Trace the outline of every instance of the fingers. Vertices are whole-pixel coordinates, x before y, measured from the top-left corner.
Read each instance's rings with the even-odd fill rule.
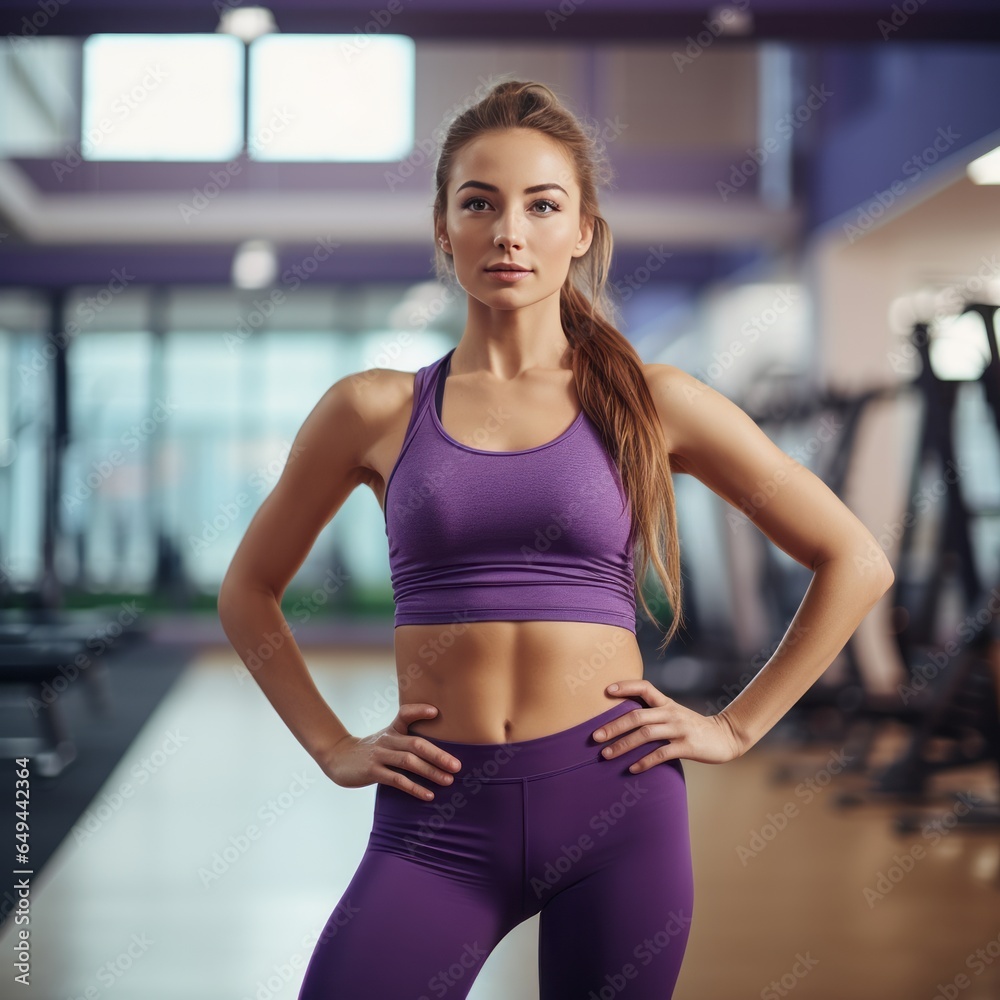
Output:
[[[400,790],[422,800],[430,800],[434,797],[432,792],[400,772],[387,769],[388,779],[384,783]]]
[[[642,721],[641,712],[648,711],[645,709],[634,709],[605,724],[595,731],[593,735],[598,742],[614,738],[622,733],[632,730]]]
[[[633,763],[628,770],[632,773],[639,773],[659,764],[664,763],[669,760],[675,759],[681,757],[681,750],[669,747],[661,747],[648,755]]]
[[[451,784],[454,780],[452,775],[434,768],[431,764],[409,751],[400,751],[395,755],[399,762],[394,761],[393,766],[403,768],[408,772],[413,773],[427,777],[446,786]],[[390,784],[423,800],[430,800],[434,798],[433,792],[414,781],[406,774],[394,770],[389,772],[392,776]]]
[[[617,697],[638,697],[654,708],[658,708],[674,703],[672,699],[663,694],[646,679],[628,679],[610,684],[606,689],[607,695]],[[648,712],[648,709],[633,709],[601,727],[593,733],[595,740],[604,741],[637,726],[643,717],[640,713]]]
[[[601,755],[606,758],[618,756],[632,748],[655,739],[662,739],[666,737],[654,735],[652,726],[645,724],[636,728],[630,726],[630,731],[621,739],[604,747]],[[614,733],[606,739],[614,739]]]
[[[394,728],[399,732],[406,734],[410,723],[419,719],[431,718],[436,715],[438,711],[437,707],[427,703],[408,703],[400,706],[393,723]]]
[[[386,747],[382,748],[388,753],[387,767],[390,761],[392,766],[435,781],[444,786],[450,786],[454,781],[453,771],[458,771],[461,766],[460,761],[428,741],[419,737],[408,736],[401,739],[401,745],[398,749]],[[413,781],[408,774],[403,774],[397,771],[391,771],[392,776],[391,784],[424,800],[434,799],[434,795],[431,791]]]
[[[407,738],[407,745],[417,757],[418,760],[426,760],[437,764],[441,770],[433,772],[435,775],[442,774],[446,777],[451,778],[451,772],[459,770],[461,766],[460,761],[434,744],[423,738],[411,736]]]
[[[671,700],[652,684],[648,679],[627,679],[613,683],[605,689],[608,694],[617,697],[623,697],[636,696],[642,698],[649,706],[658,707],[668,704]]]
[[[400,707],[397,716],[400,721],[407,720],[402,733],[403,738],[398,747],[404,751],[408,750],[417,755],[417,759],[425,758],[439,765],[442,771],[435,771],[432,776],[442,775],[451,778],[447,772],[460,770],[461,764],[457,759],[428,740],[409,734],[407,722],[432,716],[438,712],[437,707],[426,703],[410,703]]]

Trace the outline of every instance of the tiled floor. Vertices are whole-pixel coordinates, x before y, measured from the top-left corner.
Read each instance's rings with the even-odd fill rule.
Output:
[[[27,989],[11,982],[11,921],[0,939],[5,960],[0,997],[142,1000],[294,1000],[315,937],[353,874],[370,831],[375,788],[343,789],[327,780],[298,744],[233,654],[207,653],[179,680],[33,889],[33,984]],[[832,804],[837,791],[860,783],[842,775],[828,782],[838,746],[796,756],[795,765],[814,778],[814,786],[772,783],[771,774],[789,753],[762,747],[722,767],[685,761],[698,892],[694,921],[675,1000],[736,1000],[792,996],[796,1000],[983,1000],[1000,997],[1000,835],[925,828],[904,837],[893,833],[891,805],[838,811]],[[353,733],[372,732],[391,721],[397,696],[390,653],[337,655],[304,650],[323,694]],[[470,993],[471,1000],[536,1000],[537,917],[519,926],[496,947]]]

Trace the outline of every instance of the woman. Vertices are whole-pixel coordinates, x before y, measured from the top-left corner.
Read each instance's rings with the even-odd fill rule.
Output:
[[[894,578],[873,536],[819,479],[779,450],[744,412],[710,387],[670,365],[646,364],[605,317],[611,235],[598,210],[595,187],[606,167],[596,138],[541,84],[506,81],[452,120],[437,161],[434,218],[438,275],[461,285],[468,295],[468,320],[459,345],[415,375],[379,368],[335,383],[305,421],[280,480],[255,517],[223,582],[218,608],[228,634],[268,698],[329,779],[346,788],[377,784],[373,827],[362,862],[314,948],[299,999],[465,997],[490,950],[518,923],[538,913],[541,1000],[663,999],[672,995],[694,911],[683,758],[715,764],[734,760],[755,744],[820,676]],[[816,573],[787,634],[768,664],[726,709],[708,718],[671,700],[646,681],[636,640],[635,595],[651,561],[674,611],[664,646],[681,623],[680,576],[671,472],[691,473],[749,516],[769,538]],[[317,536],[355,486],[370,486],[384,508],[396,607],[395,652],[402,705],[391,724],[371,735],[351,734],[320,696],[280,612],[280,598]]]

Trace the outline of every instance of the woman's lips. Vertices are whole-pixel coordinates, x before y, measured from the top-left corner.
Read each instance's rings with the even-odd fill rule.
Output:
[[[498,280],[508,282],[515,282],[521,280],[534,272],[530,270],[487,270],[486,273],[494,277]]]

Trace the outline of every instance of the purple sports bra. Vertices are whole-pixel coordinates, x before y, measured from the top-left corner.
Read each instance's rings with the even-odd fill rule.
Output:
[[[548,443],[518,451],[486,451],[454,441],[441,426],[440,406],[453,350],[415,373],[413,408],[401,450],[386,485],[385,522],[395,608],[395,625],[484,620],[558,620],[605,623],[636,631],[636,608],[632,545],[628,542],[632,512],[617,469],[589,416],[583,410],[566,430]]]

